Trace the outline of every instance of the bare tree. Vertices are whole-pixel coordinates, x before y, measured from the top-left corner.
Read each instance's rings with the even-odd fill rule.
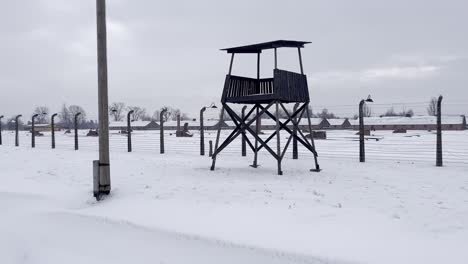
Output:
[[[125,103],[121,102],[114,102],[110,105],[109,110],[109,114],[113,117],[114,121],[122,121],[124,116],[124,114],[123,112],[125,108]]]
[[[321,118],[327,118],[325,119],[331,118],[329,119],[337,118],[333,113],[328,111],[329,110],[325,108],[321,110],[323,111],[322,112],[317,114],[318,117]]]
[[[66,104],[63,104],[59,115],[60,116],[61,124],[66,128],[71,128],[71,124],[70,122],[71,118],[70,117],[70,113],[68,108]]]
[[[430,101],[428,107],[427,106],[427,111],[428,115],[433,116],[437,116],[437,98],[433,97]]]
[[[69,123],[72,124],[74,123],[74,118],[77,113],[81,113],[78,118],[78,123],[79,125],[86,121],[86,113],[84,109],[80,106],[76,105],[70,105],[68,109],[70,116],[69,115],[70,120]]]
[[[393,106],[387,110],[382,116],[390,117],[391,116],[399,116],[395,111]]]
[[[128,108],[127,106],[127,111],[131,111],[132,110],[134,111],[132,115],[132,119],[135,121],[142,120],[146,115],[146,110],[147,109],[136,106],[129,106]]]
[[[33,114],[38,114],[37,118],[36,119],[38,124],[44,124],[48,123],[48,117],[49,111],[48,107],[44,106],[39,106],[35,108]]]

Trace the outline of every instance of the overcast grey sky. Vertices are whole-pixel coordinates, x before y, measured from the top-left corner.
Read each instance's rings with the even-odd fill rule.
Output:
[[[122,101],[127,104],[145,107],[150,113],[164,105],[171,105],[191,113],[212,102],[219,103],[229,58],[220,48],[280,39],[306,40],[314,42],[303,51],[305,72],[308,76],[311,99],[315,110],[326,106],[334,112],[356,112],[354,107],[362,97],[372,94],[377,104],[408,103],[407,107],[422,107],[411,102],[427,102],[431,97],[443,94],[448,114],[468,113],[468,28],[468,1],[395,0],[391,1],[366,0],[336,1],[291,0],[287,1],[258,0],[205,1],[108,0],[109,101]],[[82,105],[87,111],[89,117],[95,118],[97,109],[96,39],[95,35],[95,0],[28,0],[18,1],[2,0],[0,12],[0,84],[1,94],[0,113],[8,116],[19,113],[29,116],[35,106],[46,105],[53,111],[58,111],[62,103]],[[255,76],[255,55],[242,55],[234,63],[234,73]],[[279,50],[279,68],[298,70],[296,50]],[[272,76],[271,51],[262,55],[262,76]]]

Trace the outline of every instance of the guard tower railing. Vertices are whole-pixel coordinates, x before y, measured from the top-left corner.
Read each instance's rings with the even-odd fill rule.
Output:
[[[274,78],[264,78],[260,79],[237,76],[228,74],[226,77],[222,100],[223,103],[235,103],[246,104],[256,102],[268,103],[275,100],[279,100],[283,102],[305,102],[304,100],[309,97],[307,79],[306,75],[279,69],[274,69]]]

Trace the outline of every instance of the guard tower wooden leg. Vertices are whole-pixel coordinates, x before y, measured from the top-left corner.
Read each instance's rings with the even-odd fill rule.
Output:
[[[310,117],[310,113],[309,104],[308,102],[306,106],[306,110],[308,121],[309,131],[310,135],[312,148],[315,150],[315,145],[313,135],[312,127]],[[311,169],[311,171],[319,172],[321,170],[319,165],[318,163],[317,154],[315,153],[314,152],[315,169]]]
[[[279,103],[280,102],[276,101],[276,127],[277,145],[277,163],[278,175],[282,175],[281,165],[282,157],[281,153],[280,134],[279,113]]]
[[[218,128],[217,135],[215,143],[214,155],[212,157],[212,163],[211,170],[213,171],[215,169],[216,159],[218,151],[219,139],[220,139],[221,127],[223,121],[225,108],[224,103],[221,109],[220,118],[218,124]]]
[[[255,115],[256,121],[256,127],[255,132],[257,137],[255,139],[255,143],[254,147],[255,147],[254,155],[254,159],[253,163],[251,167],[256,168],[258,167],[257,161],[258,155],[258,142],[257,138],[259,135],[260,128],[259,127],[260,124],[259,119],[260,119],[259,114],[259,109],[258,105],[255,105],[256,109],[256,117]]]

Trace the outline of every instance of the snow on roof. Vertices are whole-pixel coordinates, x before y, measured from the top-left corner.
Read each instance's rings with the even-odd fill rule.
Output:
[[[311,125],[320,125],[318,124],[322,123],[323,119],[321,118],[310,118],[311,122]],[[303,116],[301,120],[300,125],[308,125],[308,122],[307,117]]]
[[[188,123],[188,126],[192,127],[199,126],[200,126],[200,121],[196,119],[192,119],[190,120],[181,120],[180,122],[180,126],[183,127],[185,123]],[[204,118],[204,126],[214,126],[218,124],[218,120],[205,120]],[[164,126],[169,127],[176,127],[177,125],[177,121],[172,120],[170,121],[164,122]]]
[[[131,121],[131,126],[134,127],[145,127],[154,121],[133,121],[132,123]],[[125,127],[127,126],[127,122],[125,121],[114,121],[109,124],[109,127]]]
[[[328,121],[330,125],[335,126],[339,126],[343,125],[343,123],[347,120],[345,119],[335,118],[333,119],[327,119],[327,121]]]
[[[407,117],[398,116],[394,117],[364,117],[364,125],[418,125],[437,124],[437,117],[433,116],[419,116]],[[442,116],[442,124],[463,124],[464,116]],[[352,125],[359,125],[359,120],[357,119],[355,120],[350,120]]]

